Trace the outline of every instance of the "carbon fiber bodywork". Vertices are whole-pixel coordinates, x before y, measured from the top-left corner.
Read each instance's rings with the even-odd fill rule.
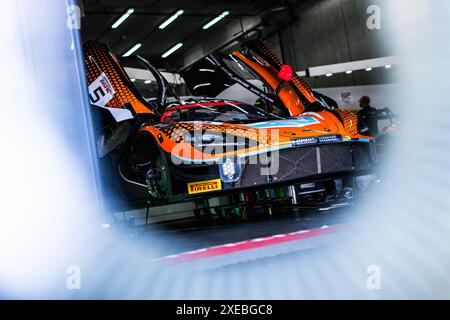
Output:
[[[255,159],[248,159],[248,162],[255,164],[246,164],[241,180],[236,183],[234,187],[246,188],[271,183],[281,183],[304,179],[310,177],[317,177],[321,175],[330,175],[340,173],[345,173],[349,174],[372,169],[376,159],[371,153],[369,143],[346,143],[310,146],[285,150],[280,150],[279,155],[278,170],[274,170],[275,174],[267,175],[262,174],[267,167],[267,165],[256,163]]]
[[[266,158],[262,160],[258,155],[247,157],[243,164],[243,173],[241,179],[234,183],[223,183],[223,191],[257,188],[294,183],[298,181],[313,180],[336,175],[356,175],[373,171],[376,161],[377,161],[373,142],[345,142],[336,144],[328,144],[307,146],[287,149],[271,154],[271,160]],[[197,166],[171,166],[171,173],[181,182],[215,179],[219,178],[218,168],[216,164]],[[275,169],[269,174],[265,174],[268,168]],[[184,182],[181,190],[185,191],[186,184]]]

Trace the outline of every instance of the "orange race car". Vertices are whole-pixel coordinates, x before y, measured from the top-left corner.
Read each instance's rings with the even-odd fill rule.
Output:
[[[373,169],[376,158],[373,138],[361,134],[356,115],[344,110],[330,108],[326,97],[315,94],[303,80],[296,75],[288,65],[284,65],[259,41],[244,42],[242,51],[226,54],[213,53],[192,66],[184,75],[187,86],[196,97],[180,99],[164,76],[144,58],[136,56],[120,60],[101,42],[87,41],[84,49],[90,100],[95,109],[108,111],[98,135],[99,156],[106,161],[123,196],[128,199],[150,198],[156,202],[175,201],[196,197],[206,197],[252,189],[265,189],[276,186],[363,174]]]

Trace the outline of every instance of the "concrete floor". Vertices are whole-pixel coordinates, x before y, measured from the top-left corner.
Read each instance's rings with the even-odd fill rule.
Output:
[[[155,237],[164,237],[167,243],[161,251],[161,263],[187,264],[197,269],[214,269],[244,263],[253,263],[262,259],[267,261],[283,259],[296,258],[303,254],[330,244],[335,236],[352,216],[354,211],[352,210],[353,203],[344,204],[333,204],[307,208],[275,208],[272,216],[262,215],[255,215],[248,221],[240,221],[232,223],[220,221],[216,219],[209,225],[203,225],[194,219],[187,219],[163,224],[135,227],[131,230],[139,240],[151,244]]]

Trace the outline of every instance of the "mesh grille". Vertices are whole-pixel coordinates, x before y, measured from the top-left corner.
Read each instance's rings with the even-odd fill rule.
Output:
[[[360,143],[342,143],[335,144],[312,146],[279,151],[278,166],[272,159],[272,164],[273,174],[269,176],[264,174],[267,170],[267,166],[261,163],[256,156],[250,157],[243,171],[243,175],[240,181],[236,183],[236,187],[248,187],[275,182],[283,182],[298,179],[317,176],[321,174],[330,174],[342,172],[349,172],[368,169],[372,166],[369,150],[369,145]],[[272,157],[276,157],[275,152]]]

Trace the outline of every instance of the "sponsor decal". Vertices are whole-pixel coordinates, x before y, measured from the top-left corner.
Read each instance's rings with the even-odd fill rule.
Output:
[[[91,103],[98,106],[104,107],[110,101],[114,98],[115,93],[113,88],[105,74],[106,73],[102,73],[97,79],[90,84],[88,89],[89,91],[89,98]]]
[[[114,108],[106,107],[107,103],[113,99],[115,92],[105,73],[102,73],[97,79],[90,84],[88,88],[89,92],[89,97],[90,103],[97,106],[108,110],[117,122],[128,120],[134,118],[130,110],[121,108]]]
[[[318,144],[337,143],[342,142],[343,140],[341,135],[332,135],[328,136],[321,136],[315,137],[299,138],[291,139],[291,142],[294,147],[298,147],[301,146]]]
[[[195,194],[208,192],[220,190],[222,189],[221,179],[215,179],[213,180],[202,181],[196,182],[192,182],[187,184],[188,188],[188,194]]]

